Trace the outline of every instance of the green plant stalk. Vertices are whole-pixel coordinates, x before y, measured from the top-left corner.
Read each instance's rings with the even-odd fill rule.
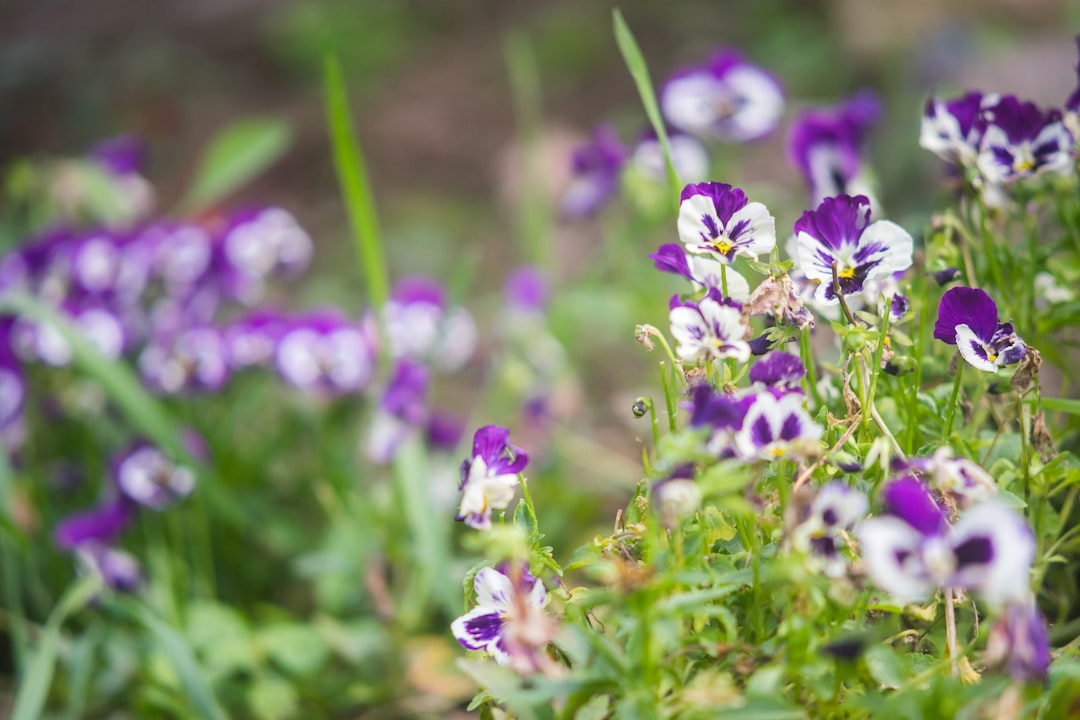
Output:
[[[614,33],[619,50],[633,78],[649,121],[659,140],[664,157],[669,190],[674,202],[674,211],[678,210],[682,184],[672,160],[672,153],[665,123],[660,112],[647,66],[638,44],[622,15],[617,7],[613,12]]]
[[[876,388],[881,369],[881,364],[885,342],[888,335],[891,311],[891,299],[886,298],[879,333],[878,341],[873,355],[872,366],[868,369],[869,379],[866,402],[862,409],[862,425],[868,425],[874,407]]]
[[[673,390],[667,376],[666,362],[661,361],[659,364],[662,384],[664,392],[669,424],[669,429],[672,433],[676,432],[676,415],[675,402]]]
[[[1024,484],[1025,516],[1030,517],[1032,512],[1031,507],[1031,450],[1029,440],[1029,425],[1025,420],[1025,407],[1022,399],[1018,394],[1016,402],[1017,421],[1021,444],[1021,451],[1022,475]],[[1038,533],[1041,528],[1035,527],[1036,537],[1041,537]]]
[[[942,445],[947,445],[949,436],[953,433],[953,419],[956,415],[956,409],[957,401],[960,396],[960,387],[963,377],[963,366],[966,361],[961,356],[956,365],[956,379],[953,380],[953,394],[949,395],[948,405],[948,409],[945,416],[945,426],[942,432]]]
[[[925,272],[916,274],[919,287],[916,293],[920,303],[918,324],[916,334],[914,338],[913,357],[915,364],[909,401],[909,424],[906,450],[908,454],[914,453],[919,426],[919,408],[918,397],[921,387],[923,364],[923,351],[927,326],[928,308],[925,307],[927,286]]]
[[[824,405],[819,391],[815,365],[812,351],[809,326],[802,328],[799,338],[800,353],[803,364],[807,371],[804,381],[804,389],[810,394],[814,401],[816,409]]]
[[[89,603],[101,590],[101,578],[94,573],[78,580],[68,588],[50,615],[38,646],[18,688],[12,713],[11,720],[37,720],[41,718],[52,681],[60,642],[61,627],[66,619]]]
[[[542,186],[540,167],[542,149],[539,145],[540,129],[542,120],[540,79],[534,50],[526,33],[514,30],[505,37],[503,47],[522,158],[522,184],[519,234],[524,243],[531,262],[541,267],[551,268],[550,233],[551,215]]]
[[[333,53],[327,53],[324,59],[324,90],[326,97],[326,107],[333,158],[350,223],[363,275],[367,284],[368,297],[373,306],[380,308],[386,303],[389,293],[388,271],[383,251],[373,195],[360,145],[353,131],[344,79],[339,60]]]
[[[721,288],[724,298],[729,298],[728,283],[727,272],[725,263],[721,263]]]
[[[996,253],[996,244],[989,230],[986,214],[986,207],[981,195],[977,193],[977,206],[979,213],[979,229],[985,255],[987,259],[996,288],[1000,291],[1006,291],[1002,278],[1001,269],[999,265]]]

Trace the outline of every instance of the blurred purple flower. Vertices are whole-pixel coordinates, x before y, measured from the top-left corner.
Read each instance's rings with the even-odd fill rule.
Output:
[[[244,316],[225,327],[222,332],[230,368],[235,370],[268,365],[274,357],[275,349],[286,326],[286,318],[273,310],[259,309]]]
[[[572,157],[572,181],[561,197],[560,210],[563,218],[578,219],[593,215],[618,192],[621,172],[626,162],[627,151],[618,138],[614,129],[607,125],[600,125],[594,129],[592,137],[588,143],[577,148]]]
[[[276,347],[274,361],[279,374],[290,384],[310,394],[329,397],[359,392],[368,386],[374,375],[377,358],[377,343],[373,325],[367,317],[359,322],[350,319],[336,309],[325,309],[287,320]]]
[[[686,182],[702,182],[708,177],[710,165],[708,152],[703,144],[695,137],[672,128],[667,130],[672,163],[679,178]],[[666,164],[661,144],[655,132],[650,128],[644,132],[632,152],[630,160],[631,165],[642,175],[658,182],[666,182]]]
[[[471,314],[462,307],[447,308],[444,288],[438,281],[424,276],[405,277],[397,282],[391,296],[382,313],[383,325],[392,356],[396,359],[409,359],[414,361],[430,363],[434,368],[443,372],[453,372],[461,368],[473,354],[477,340],[477,329]]]
[[[54,529],[54,540],[59,547],[70,550],[89,543],[108,543],[116,539],[129,525],[134,516],[134,509],[126,496],[116,498],[106,502],[100,506],[87,511],[77,512],[63,519]]]
[[[422,428],[427,418],[427,399],[430,382],[430,374],[426,366],[406,360],[399,360],[369,428],[367,439],[367,456],[377,463],[387,463],[392,459],[402,441]]]
[[[987,641],[985,661],[989,666],[1004,666],[1014,681],[1022,683],[1046,682],[1051,659],[1050,646],[1046,622],[1033,599],[1010,604],[991,626]]]
[[[509,429],[487,424],[475,432],[471,457],[462,463],[460,489],[462,497],[458,514],[455,519],[479,530],[491,529],[491,510],[504,510],[511,502],[519,482],[519,475],[528,464],[528,454],[509,443]]]
[[[982,138],[976,163],[983,178],[991,185],[1003,185],[1044,173],[1066,173],[1075,171],[1072,156],[1074,140],[1062,121],[1062,113],[1057,110],[1043,111],[1032,102],[1022,102],[1013,96],[1006,96],[984,111],[988,122]]]
[[[144,348],[138,359],[139,369],[145,382],[158,393],[175,394],[187,392],[215,392],[224,387],[229,377],[229,358],[222,332],[212,325],[194,324],[173,333],[161,333]]]
[[[226,295],[248,305],[257,301],[263,296],[265,282],[272,277],[292,277],[303,271],[309,264],[313,250],[311,238],[288,211],[277,207],[245,209],[231,214],[221,234],[217,249],[217,264]]]
[[[141,441],[135,443],[114,457],[112,461],[112,473],[113,481],[126,498],[137,504],[159,511],[164,510],[193,491],[196,483],[195,473],[189,468],[173,462],[158,448],[147,442]]]
[[[540,268],[532,266],[521,266],[510,273],[505,283],[504,292],[507,304],[513,308],[528,313],[542,313],[546,309],[549,297],[548,282],[544,272]]]
[[[741,305],[731,300],[723,298],[716,288],[710,290],[700,302],[688,301],[678,303],[677,297],[672,299],[672,306],[669,314],[672,335],[678,343],[676,351],[680,359],[688,363],[733,358],[738,362],[745,362],[750,356],[750,349],[745,339],[746,327],[743,322]]]

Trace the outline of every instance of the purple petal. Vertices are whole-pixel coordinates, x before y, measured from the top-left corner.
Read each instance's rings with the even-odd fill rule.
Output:
[[[58,546],[65,549],[71,549],[89,542],[109,542],[122,533],[132,519],[133,513],[131,506],[122,500],[116,500],[97,508],[69,516],[58,524],[54,532],[54,539]]]
[[[825,198],[815,210],[807,210],[794,225],[795,234],[804,233],[816,239],[828,247],[837,250],[847,246],[853,247],[857,245],[859,238],[869,223],[871,211],[869,199],[861,194],[856,196],[840,195],[835,197]]]
[[[925,485],[913,477],[905,477],[890,483],[884,490],[884,502],[888,512],[900,518],[924,535],[939,535],[945,531],[947,524],[944,512],[934,500]]]
[[[507,301],[510,305],[526,311],[541,312],[546,308],[548,297],[548,285],[543,271],[536,267],[528,266],[523,266],[512,272],[508,277],[505,284],[504,293]]]
[[[726,227],[733,214],[747,205],[748,201],[745,192],[728,184],[713,182],[687,184],[681,192],[680,202],[684,202],[690,198],[699,195],[707,197],[712,203],[715,213],[715,217]],[[719,235],[718,228],[713,238]],[[737,234],[732,230],[731,235]],[[713,220],[710,216],[709,221]]]
[[[693,280],[685,252],[679,244],[673,243],[663,244],[655,253],[646,256],[652,259],[657,270],[680,275],[689,280]]]
[[[935,324],[934,337],[950,345],[956,345],[956,325],[966,324],[985,344],[991,341],[998,327],[998,310],[992,298],[981,289],[965,287],[954,287],[947,291],[940,301],[937,320]]]

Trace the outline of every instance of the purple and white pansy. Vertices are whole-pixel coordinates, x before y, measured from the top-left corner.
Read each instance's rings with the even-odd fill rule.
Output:
[[[384,464],[392,460],[399,446],[407,437],[422,430],[428,415],[427,398],[431,374],[425,365],[406,360],[400,360],[396,363],[394,371],[368,429],[366,448],[367,456],[377,463]]]
[[[327,397],[349,394],[363,390],[373,378],[376,366],[377,349],[373,325],[367,317],[358,322],[352,320],[336,309],[325,309],[290,319],[281,332],[275,352],[274,363],[279,374],[290,384],[310,394]]]
[[[864,196],[841,195],[826,199],[814,210],[807,210],[794,225],[799,267],[806,278],[819,283],[814,296],[816,301],[830,304],[838,302],[833,285],[834,268],[840,293],[846,296],[862,293],[868,282],[886,278],[911,266],[913,254],[912,236],[893,222],[882,220],[870,222],[871,210],[869,199]]]
[[[22,365],[12,347],[14,319],[0,317],[0,432],[16,423],[21,417],[26,397],[26,380]]]
[[[221,233],[217,249],[219,272],[227,294],[243,303],[251,303],[261,298],[266,280],[274,276],[293,276],[304,270],[310,261],[313,248],[311,238],[289,211],[276,207],[243,209],[231,215]]]
[[[976,163],[983,178],[992,185],[1004,185],[1045,173],[1065,173],[1074,171],[1073,160],[1074,139],[1066,128],[1059,110],[1044,111],[1032,102],[1023,102],[1012,96],[1006,96],[985,110],[988,123],[984,132]]]
[[[921,458],[910,458],[894,461],[893,468],[899,472],[916,473],[924,479],[934,491],[950,498],[962,508],[972,504],[992,497],[998,490],[997,484],[989,473],[976,463],[963,457],[954,457],[952,449],[947,446],[942,446],[935,451],[931,457]]]
[[[542,582],[530,573],[527,568],[519,568],[517,582],[511,576],[512,570],[486,567],[478,571],[474,578],[475,608],[451,622],[451,631],[460,644],[468,650],[483,651],[490,655],[498,664],[506,666],[519,666],[521,662],[515,662],[517,654],[542,651],[542,647],[525,647],[519,640],[521,633],[509,633],[511,623],[528,623],[531,616],[542,616],[547,599],[547,592]],[[536,663],[526,662],[529,667]]]
[[[706,441],[707,450],[718,457],[728,458],[736,455],[736,437],[755,398],[751,393],[737,398],[718,391],[707,383],[701,383],[694,387],[690,402],[686,406],[691,412],[689,423],[692,428],[709,427],[709,434]]]
[[[163,451],[147,442],[137,442],[113,459],[112,468],[113,481],[126,498],[137,504],[159,511],[163,510],[191,493],[196,485],[195,473],[188,467],[174,462],[165,455]]]
[[[475,322],[468,311],[460,307],[447,308],[445,288],[437,281],[423,276],[413,276],[399,279],[382,313],[383,326],[391,353],[395,359],[404,358],[430,363],[435,369],[449,373],[461,369],[475,351],[478,334]]]
[[[173,333],[162,333],[145,347],[138,359],[139,370],[146,384],[158,393],[173,394],[184,392],[215,392],[224,387],[230,376],[229,354],[221,329],[208,324],[192,324]]]
[[[976,504],[962,514],[954,526],[949,525],[944,511],[921,482],[913,478],[904,478],[892,482],[885,488],[884,497],[888,514],[864,520],[857,529],[865,567],[873,582],[901,602],[916,602],[924,600],[940,587],[975,591],[992,606],[1022,600],[1030,593],[1030,573],[1035,551],[1034,536],[1022,517],[1009,507],[992,500]]]
[[[462,462],[459,490],[462,494],[459,510],[455,519],[478,530],[486,530],[491,528],[491,514],[493,510],[505,510],[513,499],[520,474],[528,464],[528,456],[524,451],[509,443],[509,429],[487,424],[475,432],[471,457]]]
[[[719,290],[713,288],[698,302],[688,300],[680,303],[677,296],[672,298],[670,312],[671,334],[678,342],[676,353],[684,362],[695,363],[704,360],[716,360],[732,358],[739,362],[746,362],[750,356],[750,348],[746,341],[747,328],[743,320],[741,306],[732,300],[723,298]]]
[[[1005,668],[1013,680],[1021,683],[1046,682],[1051,658],[1048,632],[1045,619],[1034,600],[1024,602],[1011,603],[992,625],[989,632],[984,660],[988,666]]]
[[[572,180],[562,196],[560,206],[562,217],[570,219],[581,219],[595,214],[618,193],[621,173],[627,159],[627,151],[610,125],[600,125],[595,128],[589,142],[577,148],[572,155]]]
[[[806,374],[806,369],[799,357],[783,351],[773,351],[765,355],[755,362],[750,369],[749,376],[751,383],[774,391],[780,394],[792,392],[802,392],[801,384]]]
[[[685,132],[726,142],[742,142],[759,138],[769,134],[776,128],[784,107],[784,96],[778,81],[764,70],[747,62],[734,50],[720,50],[704,65],[680,70],[664,84],[659,97],[661,110],[668,123]]]
[[[869,502],[864,494],[840,482],[832,482],[820,488],[811,505],[807,517],[793,529],[791,539],[793,549],[805,555],[808,568],[833,578],[842,577],[845,573],[850,560],[841,550],[847,543],[847,534],[865,517]]]
[[[79,545],[75,550],[82,573],[96,575],[106,587],[119,592],[133,593],[139,589],[143,582],[142,573],[137,559],[125,550],[95,542]]]
[[[1000,98],[997,94],[985,94],[973,91],[951,100],[942,100],[932,97],[927,101],[921,123],[919,146],[936,154],[945,162],[963,169],[975,167],[987,121],[984,111],[998,102]]]
[[[950,345],[956,345],[962,357],[971,365],[979,370],[996,373],[999,367],[1019,362],[1026,354],[1026,343],[1016,335],[1012,324],[999,322],[997,306],[991,297],[981,289],[965,287],[953,287],[943,295],[938,308],[938,316],[934,330],[934,337]]]
[[[867,132],[880,116],[880,103],[875,93],[868,90],[858,93],[837,107],[812,109],[804,112],[795,120],[789,132],[788,151],[791,162],[801,173],[810,190],[811,206],[817,206],[824,198],[844,194],[862,194],[872,198],[869,177],[863,158]]]
[[[728,265],[738,255],[754,258],[772,251],[776,243],[775,220],[763,203],[749,201],[744,191],[724,183],[707,182],[687,185],[681,193],[680,209],[677,224],[679,236],[689,253],[708,255]]]
[[[777,397],[768,391],[756,395],[744,418],[741,430],[737,434],[735,440],[739,455],[748,459],[773,460],[782,457],[805,458],[819,453],[823,429],[804,408],[805,398],[801,393],[792,393]]]
[[[731,267],[723,265],[717,261],[706,257],[687,254],[683,246],[676,243],[663,244],[655,253],[647,256],[654,261],[655,268],[661,271],[679,275],[691,281],[697,290],[707,290],[716,289],[722,293],[725,279],[727,284],[727,292],[725,296],[741,303],[748,301],[751,295],[749,284],[745,277]]]

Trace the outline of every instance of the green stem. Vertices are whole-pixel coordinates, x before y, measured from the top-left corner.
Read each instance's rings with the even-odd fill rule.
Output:
[[[725,263],[721,263],[721,288],[724,299],[729,297],[728,284],[727,272]]]
[[[979,228],[983,246],[984,253],[987,259],[997,289],[1004,291],[1006,288],[1003,282],[1001,271],[998,261],[996,251],[996,245],[989,230],[986,213],[986,207],[980,194],[976,193],[979,215]]]
[[[869,385],[866,402],[863,407],[862,424],[867,425],[874,407],[876,387],[881,369],[881,364],[886,338],[887,340],[891,313],[891,298],[885,298],[884,307],[878,340],[873,357],[873,366],[868,370],[869,376]]]
[[[951,434],[957,404],[960,392],[965,361],[960,357],[957,366],[957,371],[955,376],[954,383],[947,411],[946,421],[942,435],[941,440],[943,444],[947,443]]]
[[[816,370],[811,346],[810,329],[808,325],[801,330],[799,338],[800,349],[800,353],[803,364],[806,369],[807,373],[804,379],[804,389],[810,394],[814,401],[816,409],[824,405],[819,391]]]
[[[662,385],[664,392],[667,412],[669,421],[669,428],[672,433],[676,432],[676,405],[673,390],[668,380],[668,375],[665,362],[659,362]]]

